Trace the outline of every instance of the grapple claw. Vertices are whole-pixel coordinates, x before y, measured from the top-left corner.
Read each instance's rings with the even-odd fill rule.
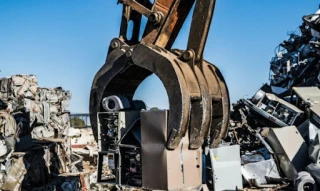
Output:
[[[182,138],[188,133],[189,143],[189,149],[199,149],[204,143],[205,138],[209,139],[210,145],[216,147],[221,141],[226,133],[229,113],[229,97],[226,84],[219,70],[213,65],[203,60],[203,53],[215,6],[215,0],[157,0],[152,4],[147,0],[122,0],[123,8],[122,20],[119,39],[112,39],[105,64],[97,73],[93,82],[90,97],[90,115],[91,123],[95,137],[97,138],[97,112],[103,111],[102,100],[105,96],[116,95],[123,95],[132,100],[136,90],[143,80],[152,74],[156,74],[162,82],[166,90],[169,99],[168,132],[167,149],[176,149],[180,143]],[[194,4],[195,4],[187,47],[188,51],[169,51]],[[149,18],[145,28],[141,32],[142,16]],[[132,29],[128,28],[130,20],[134,24]],[[129,40],[127,34],[132,34]]]

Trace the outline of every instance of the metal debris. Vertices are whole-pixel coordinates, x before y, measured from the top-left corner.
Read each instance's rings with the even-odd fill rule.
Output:
[[[266,179],[266,177],[276,179],[280,179],[279,170],[278,170],[274,160],[272,159],[268,159],[270,160],[267,160],[256,162],[249,163],[242,166],[241,170],[242,174],[246,181],[250,183],[251,180],[255,180],[256,183],[260,185],[263,185],[268,183]]]
[[[320,144],[319,140],[320,132],[320,60],[319,52],[320,48],[320,10],[315,14],[303,17],[303,23],[294,34],[290,34],[289,39],[280,44],[277,48],[275,56],[270,63],[270,83],[262,86],[252,98],[239,100],[236,104],[233,104],[233,110],[230,115],[228,134],[223,142],[233,145],[240,145],[240,152],[242,164],[242,174],[246,181],[244,190],[316,190],[319,188],[320,162]],[[257,152],[262,149],[267,152]],[[273,176],[268,175],[273,172]]]
[[[82,160],[73,161],[70,140],[67,136],[70,125],[69,118],[69,111],[66,110],[71,98],[71,93],[60,88],[39,88],[36,76],[32,75],[16,75],[9,77],[0,79],[0,100],[1,105],[0,112],[0,159],[1,163],[0,180],[0,190],[7,190],[79,190],[80,186],[80,178],[78,169],[74,166]]]
[[[310,162],[308,151],[308,147],[300,134],[295,126],[290,126],[288,127],[276,128],[272,128],[266,140],[268,141],[275,152],[275,154],[279,160],[280,167],[288,179],[293,180],[297,172],[303,171]]]
[[[7,162],[11,163],[6,176],[2,185],[1,184],[1,189],[6,190],[18,191],[21,189],[21,185],[24,179],[26,172],[23,156],[16,156],[18,157],[13,157]]]

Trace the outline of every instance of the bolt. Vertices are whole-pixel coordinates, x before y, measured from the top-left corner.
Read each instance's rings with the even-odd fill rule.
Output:
[[[110,45],[111,47],[111,48],[115,49],[119,47],[120,45],[119,41],[117,39],[113,39],[115,40],[112,40]]]
[[[192,60],[192,58],[194,55],[192,51],[190,50],[188,50],[184,52],[182,56],[182,57],[185,61],[189,61],[191,58]]]
[[[126,53],[125,53],[127,58],[130,58],[132,55],[132,50],[127,50]]]
[[[153,22],[155,24],[159,24],[161,21],[163,17],[163,14],[160,12],[154,12],[150,14],[149,17],[149,21]]]

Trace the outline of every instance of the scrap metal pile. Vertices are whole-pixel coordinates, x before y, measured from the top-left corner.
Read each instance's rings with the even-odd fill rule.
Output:
[[[67,136],[70,124],[69,119],[69,113],[66,109],[71,98],[71,93],[60,88],[47,89],[38,87],[37,78],[32,75],[16,75],[14,76],[0,79],[0,160],[1,164],[0,179],[0,190],[78,190],[80,186],[80,177],[79,172],[75,165],[81,158],[71,154],[70,142]]]
[[[244,187],[249,189],[266,190],[320,190],[320,141],[320,65],[320,11],[316,12],[318,13],[303,17],[303,23],[299,28],[299,33],[295,33],[290,35],[289,39],[280,44],[277,48],[275,57],[271,59],[270,76],[270,85],[264,84],[251,99],[242,99],[233,105],[233,110],[230,115],[229,131],[227,136],[224,141],[229,144],[240,146],[241,173],[244,180]]]
[[[93,132],[83,136],[81,132],[73,129],[69,132],[69,113],[66,109],[71,98],[71,93],[60,88],[48,89],[38,87],[36,76],[20,75],[0,79],[0,190],[89,190],[88,185],[92,184],[91,190],[100,189],[109,184],[117,189],[131,187],[152,190],[283,190],[312,191],[320,190],[320,14],[320,10],[315,14],[303,17],[303,23],[299,28],[299,33],[290,34],[289,39],[280,44],[271,62],[270,73],[270,84],[263,85],[251,99],[240,99],[233,107],[228,123],[229,99],[227,87],[219,70],[213,65],[203,59],[203,52],[216,1],[208,0],[189,1],[171,0],[157,1],[153,4],[146,0],[119,0],[123,7],[120,37],[112,40],[105,65],[98,71],[93,82],[90,98],[90,118]],[[140,83],[153,73],[159,76],[167,91],[170,105],[170,111],[146,111],[143,103],[132,99]],[[187,50],[170,50],[186,18],[195,3]],[[148,21],[141,40],[139,36],[142,16],[148,17]],[[72,152],[68,135],[74,138],[74,147],[78,147],[77,154]],[[90,135],[96,139],[98,146],[81,139]],[[129,21],[135,22],[134,28],[130,30],[128,26]],[[127,33],[132,32],[132,37],[128,40]],[[91,175],[90,179],[83,172]]]

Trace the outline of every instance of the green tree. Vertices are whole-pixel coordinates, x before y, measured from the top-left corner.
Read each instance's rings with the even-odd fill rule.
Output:
[[[157,107],[154,107],[150,108],[150,111],[156,111],[161,110]]]
[[[70,121],[71,127],[85,127],[85,125],[86,125],[84,120],[83,120],[78,117],[73,117]]]

